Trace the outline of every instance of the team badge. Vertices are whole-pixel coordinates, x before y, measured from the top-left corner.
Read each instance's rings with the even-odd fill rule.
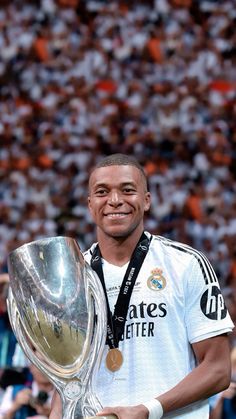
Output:
[[[150,289],[155,291],[159,291],[163,290],[166,286],[166,280],[164,276],[162,275],[163,271],[159,268],[156,268],[151,271],[151,275],[152,274],[149,278],[148,277],[147,284]]]

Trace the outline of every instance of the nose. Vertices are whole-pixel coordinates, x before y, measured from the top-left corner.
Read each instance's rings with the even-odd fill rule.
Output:
[[[113,190],[111,191],[110,191],[108,199],[108,204],[112,206],[117,207],[122,204],[123,200],[122,202],[122,197],[118,190]]]

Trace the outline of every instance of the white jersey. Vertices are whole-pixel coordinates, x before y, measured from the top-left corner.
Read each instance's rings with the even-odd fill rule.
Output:
[[[226,309],[216,276],[209,262],[203,254],[186,245],[169,240],[159,236],[152,236],[150,247],[139,273],[132,293],[124,333],[124,337],[119,346],[124,358],[123,366],[115,373],[108,371],[105,365],[105,357],[109,347],[105,348],[103,360],[98,374],[97,393],[103,406],[132,405],[139,404],[157,396],[169,390],[185,377],[195,366],[195,360],[191,344],[232,330],[233,324]],[[103,268],[110,308],[114,308],[127,265],[120,268],[103,261]],[[205,419],[209,417],[208,401],[206,400],[194,404],[173,413],[164,415],[169,418]],[[89,263],[95,244],[85,254],[85,258]]]

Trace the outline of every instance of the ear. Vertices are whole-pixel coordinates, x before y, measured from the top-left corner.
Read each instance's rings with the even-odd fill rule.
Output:
[[[93,207],[91,201],[92,201],[90,197],[89,196],[87,200],[88,208],[89,212],[93,220],[94,220],[94,212]]]
[[[88,196],[87,201],[88,208],[91,214],[91,200],[90,196]]]
[[[146,192],[145,194],[145,198],[144,209],[145,212],[149,210],[151,205],[151,196],[150,192]]]

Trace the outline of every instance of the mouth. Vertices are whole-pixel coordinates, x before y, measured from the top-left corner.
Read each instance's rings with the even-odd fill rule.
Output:
[[[129,213],[125,213],[122,212],[118,213],[112,213],[104,214],[107,218],[112,219],[120,219],[125,217],[129,215]]]

